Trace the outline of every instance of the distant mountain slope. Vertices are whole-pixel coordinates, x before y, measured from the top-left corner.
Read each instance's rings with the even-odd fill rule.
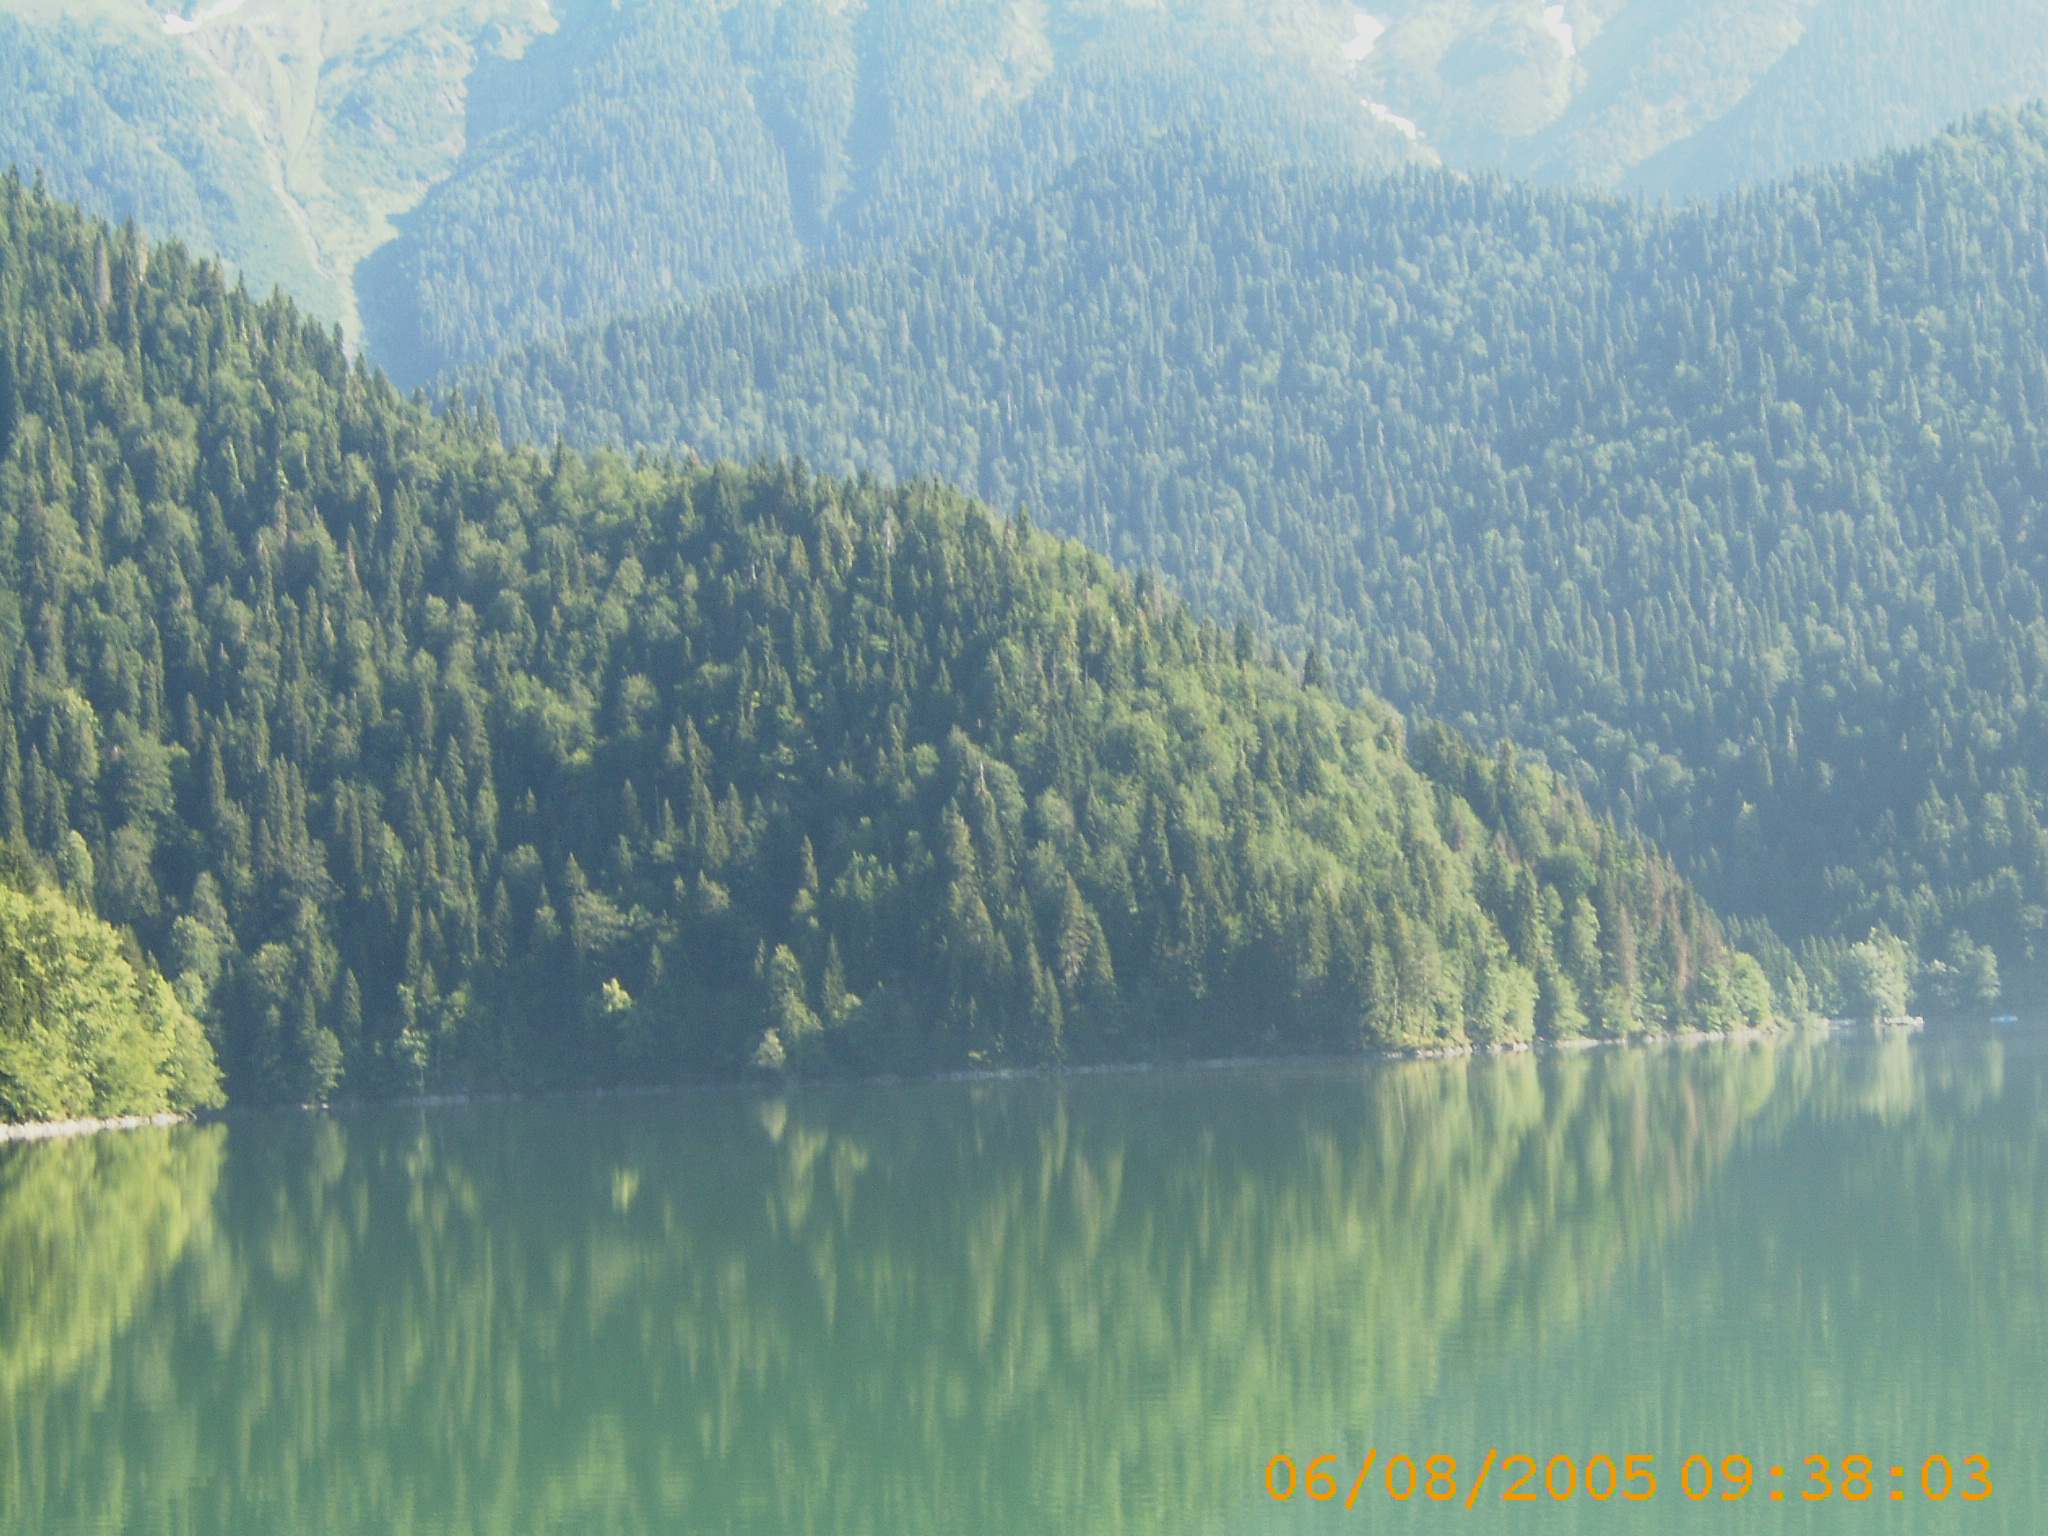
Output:
[[[1892,0],[1884,6],[1838,0],[1814,11],[1801,35],[1730,112],[1637,165],[1626,178],[1629,184],[1654,192],[1718,191],[1912,143],[1980,110],[2048,95],[2048,0]]]
[[[233,1092],[258,1099],[463,1083],[567,1084],[785,1064],[910,1067],[1479,1041],[1767,1021],[1774,986],[1665,860],[1598,821],[1554,778],[1372,705],[1352,710],[1140,579],[951,492],[498,447],[489,426],[408,402],[283,301],[255,304],[175,246],[156,250],[0,177],[0,839],[69,860],[108,918],[130,924],[218,1031]],[[1781,946],[1758,945],[1793,1013],[1804,986]]]
[[[1175,123],[1203,122],[1278,162],[1388,163],[1406,145],[1356,106],[1334,51],[1312,72],[1275,63],[1265,39],[1248,51],[1230,30],[1162,12],[1021,4],[936,5],[930,0],[874,0],[865,6],[777,5],[630,7],[588,23],[552,51],[564,61],[545,104],[485,136],[361,276],[372,354],[408,381],[568,327],[778,277],[811,261],[849,258],[1026,202],[1081,154],[1126,152]]]
[[[554,22],[546,0],[61,0],[3,0],[0,11],[0,163],[47,176],[51,189],[116,218],[135,217],[151,236],[185,238],[232,261],[260,294],[280,284],[320,317],[357,329],[354,267],[392,235],[390,220],[451,171],[464,146],[473,95],[498,79],[491,66],[517,57]]]
[[[1491,169],[1558,184],[1635,188],[1684,196],[1720,192],[1910,144],[1972,114],[2048,93],[2048,0],[1537,0],[1377,0],[1357,13],[1360,91],[1416,124],[1417,144],[1460,169]]]
[[[34,27],[0,14],[0,162],[45,175],[53,191],[85,201],[116,218],[132,218],[158,236],[182,238],[223,255],[259,287],[283,286],[304,296],[315,311],[339,318],[340,303],[274,194],[263,146],[250,125],[218,109],[214,81],[204,67],[169,47],[138,46],[134,37],[70,25]]]
[[[1881,922],[1962,966],[1975,942],[2035,968],[2048,956],[2048,522],[2048,113],[2033,109],[1859,168],[1681,213],[1421,172],[1393,180],[1287,175],[1207,139],[1175,142],[1140,160],[1090,160],[1025,214],[889,259],[605,328],[515,357],[473,381],[518,434],[693,447],[706,454],[800,454],[820,467],[953,476],[1003,506],[1023,502],[1123,559],[1164,568],[1211,614],[1268,614],[1297,645],[1320,644],[1343,676],[1424,713],[1536,745],[1679,856],[1721,901],[1806,933],[1857,936]]]
[[[0,78],[14,81],[19,111],[0,110],[0,155],[92,207],[231,256],[262,292],[279,282],[316,313],[339,318],[409,380],[561,327],[780,273],[842,244],[937,228],[954,210],[1019,200],[1073,155],[1191,114],[1228,127],[1281,159],[1327,152],[1348,163],[1382,163],[1407,153],[1407,140],[1358,106],[1338,44],[1346,24],[1326,0],[1273,0],[1251,16],[1230,0],[1203,0],[1170,13],[1140,5],[924,0],[746,0],[557,0],[220,0],[172,7],[161,0],[0,0]]]
[[[1250,153],[1337,170],[1415,162],[1504,171],[1542,181],[1687,193],[1723,190],[1927,135],[1959,116],[2048,88],[2048,0],[1376,0],[1368,9],[1332,0],[620,0],[0,0],[0,156],[93,208],[227,255],[262,293],[279,283],[411,382],[565,328],[778,277],[805,263],[861,258],[1029,199],[1079,156],[1127,148],[1183,124],[1204,125]]]

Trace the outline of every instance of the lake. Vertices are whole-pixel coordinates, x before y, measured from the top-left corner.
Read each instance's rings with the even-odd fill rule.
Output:
[[[1460,1530],[2028,1532],[2048,1526],[2048,1056],[2042,1035],[2014,1030],[1549,1053],[1455,1061],[1291,1065],[998,1081],[853,1085],[253,1118],[0,1150],[0,1531],[48,1536],[704,1532],[754,1536]],[[1458,1457],[1457,1503],[1392,1502],[1384,1472],[1397,1455]],[[1870,1501],[1805,1504],[1806,1456],[1876,1458]],[[1647,1503],[1591,1502],[1597,1455],[1651,1454],[1660,1490]],[[1338,1453],[1338,1500],[1272,1499],[1268,1464]],[[1533,1503],[1502,1503],[1503,1469],[1468,1513],[1462,1499],[1489,1447],[1537,1458]],[[1747,1500],[1722,1504],[1731,1453],[1756,1459]],[[1930,1503],[1921,1476],[1935,1453],[1950,1458],[1950,1498]],[[1993,1495],[1966,1504],[1966,1456],[1988,1456]],[[1555,1455],[1572,1457],[1572,1498],[1541,1491]],[[1713,1458],[1700,1504],[1680,1486],[1691,1455]],[[1355,1509],[1342,1504],[1368,1448],[1378,1455]]]

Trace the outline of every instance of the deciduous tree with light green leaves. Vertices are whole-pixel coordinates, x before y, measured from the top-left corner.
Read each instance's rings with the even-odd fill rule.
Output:
[[[221,1079],[206,1034],[168,985],[113,929],[49,888],[27,890],[0,878],[0,1122],[30,1122],[183,1113],[221,1103]]]

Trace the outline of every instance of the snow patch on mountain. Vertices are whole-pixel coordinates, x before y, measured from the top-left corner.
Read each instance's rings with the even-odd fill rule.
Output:
[[[1413,142],[1420,142],[1423,136],[1422,128],[1412,119],[1395,112],[1382,103],[1361,97],[1361,103],[1377,121],[1392,128]]]
[[[247,0],[217,0],[214,4],[204,7],[189,18],[181,15],[166,15],[161,19],[165,33],[175,36],[189,35],[209,24],[242,9]]]
[[[1549,4],[1544,7],[1543,15],[1544,25],[1556,40],[1564,57],[1568,59],[1575,57],[1578,51],[1575,29],[1566,18],[1565,6],[1561,4]]]
[[[1369,58],[1388,26],[1386,22],[1363,10],[1354,12],[1353,21],[1353,37],[1343,45],[1342,54],[1347,64],[1355,67]]]

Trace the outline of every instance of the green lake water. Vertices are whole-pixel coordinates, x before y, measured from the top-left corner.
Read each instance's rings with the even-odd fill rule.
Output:
[[[690,1532],[880,1536],[1409,1530],[2043,1532],[2048,1522],[2048,1036],[2019,1029],[1490,1058],[822,1088],[237,1119],[223,1125],[0,1149],[0,1532],[58,1536]],[[1554,1502],[1462,1504],[1462,1492],[1489,1446],[1539,1457],[1654,1454],[1660,1492],[1646,1504]],[[1366,1450],[1459,1458],[1461,1502],[1393,1504],[1376,1476],[1352,1510],[1266,1495],[1269,1459],[1340,1453],[1344,1488]],[[1690,1503],[1678,1485],[1687,1455],[1755,1457],[1758,1487],[1742,1504]],[[1871,1500],[1805,1505],[1805,1456],[1876,1460]],[[1931,1505],[1919,1477],[1929,1454],[1952,1459],[1956,1493]],[[1989,1457],[1993,1496],[1965,1505],[1965,1456]]]

